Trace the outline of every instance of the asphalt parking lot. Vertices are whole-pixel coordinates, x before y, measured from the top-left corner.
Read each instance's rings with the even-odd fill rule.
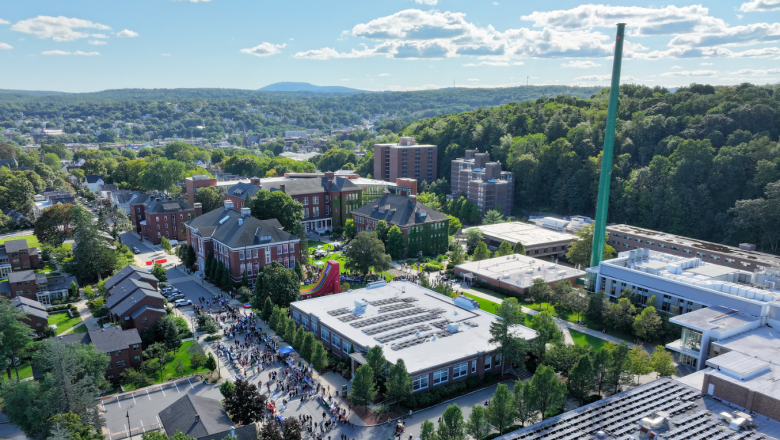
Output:
[[[146,432],[156,430],[161,428],[158,414],[170,405],[187,394],[190,394],[217,399],[221,398],[218,386],[211,384],[204,384],[196,378],[186,378],[172,382],[168,382],[121,395],[105,397],[101,401],[101,408],[104,412],[105,423],[104,432],[108,440],[128,438],[128,415],[130,424],[130,432],[132,436],[138,436]]]

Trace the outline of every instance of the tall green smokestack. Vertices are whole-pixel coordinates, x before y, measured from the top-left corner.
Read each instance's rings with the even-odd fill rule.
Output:
[[[611,85],[609,98],[601,168],[596,214],[590,267],[598,266],[603,258],[605,239],[605,232],[608,209],[615,133],[619,93],[619,87],[623,46],[625,23],[618,23],[617,28]]]

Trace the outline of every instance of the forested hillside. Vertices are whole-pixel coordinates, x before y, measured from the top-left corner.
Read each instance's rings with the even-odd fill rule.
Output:
[[[345,94],[325,94],[298,92],[274,92],[232,89],[124,89],[87,93],[36,92],[0,90],[0,121],[21,119],[22,115],[49,119],[58,123],[73,119],[100,118],[133,122],[148,114],[162,123],[182,123],[181,135],[190,135],[189,128],[201,125],[224,125],[222,118],[232,119],[233,123],[245,123],[249,129],[274,123],[259,113],[250,113],[248,107],[259,109],[262,114],[272,114],[280,121],[296,120],[295,127],[330,129],[332,124],[350,125],[361,123],[361,119],[383,115],[388,118],[397,118],[407,122],[420,118],[465,111],[507,103],[561,95],[587,98],[598,91],[601,87],[574,87],[553,85],[490,89],[474,89],[464,88],[423,91]]]
[[[670,94],[666,89],[631,85],[621,86],[610,205],[608,222],[625,223],[698,238],[733,244],[745,241],[763,245],[763,251],[776,251],[780,234],[780,150],[778,146],[780,87],[743,85],[718,88],[694,84]],[[462,156],[466,149],[486,150],[516,175],[516,209],[553,211],[560,214],[593,215],[595,209],[608,96],[606,88],[589,100],[561,96],[417,121],[406,127],[405,133],[416,137],[419,142],[439,145],[439,175],[449,177],[450,160]]]

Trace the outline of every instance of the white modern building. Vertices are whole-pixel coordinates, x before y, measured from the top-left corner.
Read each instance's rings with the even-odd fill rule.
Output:
[[[568,251],[570,244],[577,239],[576,235],[561,232],[548,228],[522,222],[506,222],[488,225],[482,225],[464,229],[464,233],[471,229],[479,229],[482,233],[483,239],[489,247],[496,248],[505,241],[513,246],[518,242],[522,243],[529,257],[549,257],[556,258],[564,256]]]

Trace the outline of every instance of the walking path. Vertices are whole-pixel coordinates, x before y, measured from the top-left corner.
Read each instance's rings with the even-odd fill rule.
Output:
[[[559,328],[563,331],[566,342],[572,344],[574,343],[568,330],[573,329],[578,331],[600,339],[618,344],[625,341],[631,349],[635,344],[599,331],[587,328],[583,325],[576,324],[560,318],[554,317]],[[460,290],[483,299],[499,304],[504,300],[496,297],[476,290],[461,286]],[[521,306],[523,312],[527,314],[534,315],[538,314],[539,310],[535,310]],[[648,345],[642,345],[647,351]],[[653,348],[651,346],[648,352],[652,352]]]

